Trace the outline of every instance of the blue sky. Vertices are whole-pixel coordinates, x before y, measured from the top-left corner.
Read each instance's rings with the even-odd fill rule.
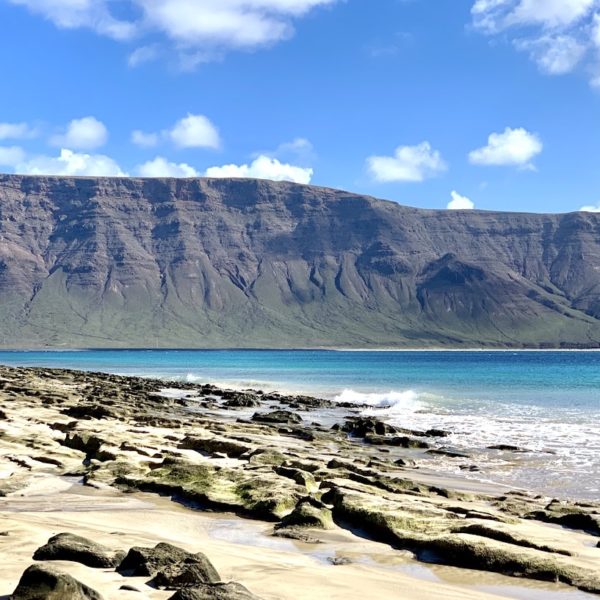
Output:
[[[25,173],[172,176],[252,176],[301,181],[365,193],[424,208],[465,208],[562,212],[600,206],[600,0],[248,0],[0,0],[2,87],[0,98],[0,171]]]

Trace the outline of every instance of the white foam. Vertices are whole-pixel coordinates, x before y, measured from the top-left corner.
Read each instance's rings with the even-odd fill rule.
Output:
[[[364,413],[376,413],[383,412],[391,418],[395,416],[425,410],[427,405],[421,399],[421,395],[413,390],[397,391],[391,391],[387,393],[362,393],[350,389],[346,389],[340,394],[335,397],[334,401],[342,403],[349,403],[359,405],[367,405],[373,407]]]

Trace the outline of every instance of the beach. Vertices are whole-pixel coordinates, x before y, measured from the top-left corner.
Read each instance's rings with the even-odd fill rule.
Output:
[[[117,552],[167,542],[192,553],[203,552],[224,581],[235,581],[263,600],[294,598],[470,598],[584,599],[600,592],[600,503],[560,500],[434,471],[427,459],[452,432],[403,429],[362,413],[369,407],[341,403],[315,397],[223,389],[210,385],[43,368],[31,369],[1,367],[0,372],[0,509],[1,597],[9,598],[36,550],[57,534],[66,532],[82,536]],[[94,589],[105,598],[170,598],[177,590],[148,586],[149,577],[126,577],[113,568],[91,568],[75,561],[53,560],[47,563]],[[140,591],[121,590],[124,584]]]

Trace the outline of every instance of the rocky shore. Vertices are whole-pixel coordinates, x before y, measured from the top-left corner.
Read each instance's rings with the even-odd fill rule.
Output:
[[[6,556],[49,531],[53,533],[11,564],[20,569],[13,586],[14,574],[0,572],[0,578],[12,589],[0,589],[0,598],[27,600],[66,598],[92,600],[128,597],[182,600],[321,597],[317,570],[314,581],[305,581],[309,594],[272,592],[268,574],[252,587],[232,576],[237,570],[217,554],[199,552],[197,536],[171,535],[182,544],[165,543],[166,535],[151,536],[157,524],[147,523],[142,545],[129,545],[100,532],[126,524],[126,511],[99,530],[102,544],[85,518],[70,524],[63,516],[45,517],[35,536],[25,543],[24,527],[38,521],[18,518],[14,502],[32,497],[61,498],[53,493],[79,480],[89,492],[124,502],[141,494],[173,500],[174,519],[164,526],[179,532],[177,521],[188,524],[198,512],[231,513],[265,523],[274,539],[318,547],[335,535],[355,536],[385,545],[389,552],[408,554],[418,561],[571,586],[589,594],[600,594],[600,503],[566,502],[517,491],[483,489],[435,478],[422,467],[428,453],[454,453],[442,444],[447,431],[407,431],[358,414],[355,406],[336,405],[318,398],[219,389],[211,385],[177,384],[174,391],[163,381],[61,370],[0,368],[0,555]],[[340,557],[330,560],[335,573],[348,568],[346,578],[371,584],[374,575]],[[424,582],[420,589],[404,590],[405,598],[435,598],[441,593]],[[467,593],[454,596],[449,589],[442,597],[483,598],[499,597]],[[386,588],[383,581],[377,597],[386,598]],[[226,575],[221,574],[216,559],[224,561]],[[466,461],[463,468],[477,468]],[[358,589],[355,598],[366,596]]]

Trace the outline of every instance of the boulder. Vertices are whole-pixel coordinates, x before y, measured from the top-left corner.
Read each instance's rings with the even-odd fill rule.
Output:
[[[48,542],[34,553],[33,560],[60,560],[77,562],[90,567],[99,568],[115,568],[121,561],[126,553],[115,551],[85,538],[69,533],[62,533],[50,538]]]
[[[213,585],[203,585],[188,589],[183,589],[176,592],[169,600],[261,600],[239,583],[230,582]]]
[[[153,548],[135,547],[130,549],[128,553],[118,566],[117,571],[125,575],[158,577],[158,581],[154,581],[155,585],[170,585],[166,582],[179,578],[183,581],[193,580],[203,582],[219,582],[220,578],[217,572],[206,556],[201,553],[194,554],[180,548],[167,543],[159,543]]]
[[[204,584],[212,584],[220,582],[220,577],[208,558],[201,554],[196,554],[193,558],[189,558],[180,563],[168,565],[161,569],[152,580],[153,586],[171,589],[176,589],[193,587]]]
[[[80,582],[71,576],[46,565],[31,565],[23,574],[15,590],[11,596],[11,600],[102,600],[102,596],[94,590]]]

